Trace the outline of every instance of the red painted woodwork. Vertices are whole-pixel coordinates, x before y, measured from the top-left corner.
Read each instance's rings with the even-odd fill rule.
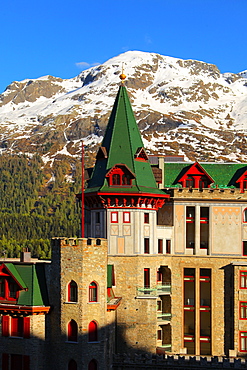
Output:
[[[184,188],[190,188],[188,187],[197,188],[208,188],[210,184],[214,182],[214,181],[198,162],[195,162],[194,164],[190,166],[186,172],[179,178],[178,183],[181,183]]]
[[[237,183],[239,184],[241,193],[244,193],[245,189],[247,189],[247,170],[236,180],[236,184]]]
[[[9,335],[9,316],[2,316],[2,336],[8,337]]]
[[[107,181],[108,179],[109,186],[131,186],[132,184],[132,180],[136,177],[133,173],[126,165],[122,164],[118,164],[114,166],[114,167],[110,169],[106,175]]]

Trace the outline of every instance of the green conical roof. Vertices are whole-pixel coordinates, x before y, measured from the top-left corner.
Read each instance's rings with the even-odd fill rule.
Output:
[[[88,187],[85,192],[87,193],[95,191],[99,192],[137,193],[142,192],[156,194],[165,194],[157,188],[153,173],[149,162],[144,160],[137,159],[137,154],[143,146],[141,137],[133,112],[126,89],[122,84],[118,92],[110,117],[100,151],[101,155],[99,155],[94,168],[92,176],[89,182]],[[131,187],[109,186],[106,175],[115,165],[125,165],[134,175]]]

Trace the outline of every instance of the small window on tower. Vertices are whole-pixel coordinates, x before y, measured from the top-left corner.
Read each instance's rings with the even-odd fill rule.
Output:
[[[144,223],[149,224],[149,213],[144,213]]]
[[[111,223],[118,223],[118,212],[111,212]]]
[[[96,212],[96,223],[99,224],[100,224],[100,212]]]
[[[144,252],[145,254],[149,254],[150,252],[150,247],[149,238],[144,238]]]
[[[130,223],[130,212],[123,212],[123,223]]]

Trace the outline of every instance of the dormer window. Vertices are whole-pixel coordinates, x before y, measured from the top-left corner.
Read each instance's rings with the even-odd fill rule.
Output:
[[[112,185],[121,185],[121,176],[120,174],[116,174],[116,173],[112,175]]]
[[[196,187],[194,185],[195,183],[194,178],[191,176],[189,176],[186,180],[186,187],[188,188],[192,187],[192,188]]]
[[[240,189],[241,193],[245,193],[244,192],[247,188],[247,170],[245,170],[243,174],[242,172],[242,175],[237,179],[236,183],[239,184]]]
[[[19,286],[15,283],[11,277],[0,277],[0,300],[16,300],[18,297]]]
[[[185,188],[195,188],[199,189],[208,188],[214,181],[207,173],[200,164],[196,162],[187,169],[182,175],[179,179],[178,182],[179,183]]]
[[[128,187],[132,185],[132,181],[135,177],[135,176],[132,172],[127,166],[123,164],[118,164],[120,165],[115,165],[106,175],[106,176],[108,180],[109,186],[123,186]]]
[[[148,161],[148,157],[146,153],[144,148],[143,147],[139,147],[141,148],[138,148],[135,154],[135,159],[141,161]]]
[[[0,267],[0,301],[17,301],[17,300],[19,296],[19,291],[23,289],[23,288],[15,279],[3,263]]]

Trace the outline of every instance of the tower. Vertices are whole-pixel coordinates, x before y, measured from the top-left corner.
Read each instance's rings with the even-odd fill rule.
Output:
[[[108,254],[132,254],[153,253],[153,248],[155,236],[156,213],[169,196],[157,188],[155,180],[141,137],[124,83],[125,76],[122,72],[120,76],[122,80],[111,114],[102,144],[97,153],[95,166],[88,187],[85,191],[85,202],[91,213],[91,221],[88,235],[92,237],[102,237],[108,239]],[[146,227],[143,232],[140,232],[140,223],[145,223]]]

